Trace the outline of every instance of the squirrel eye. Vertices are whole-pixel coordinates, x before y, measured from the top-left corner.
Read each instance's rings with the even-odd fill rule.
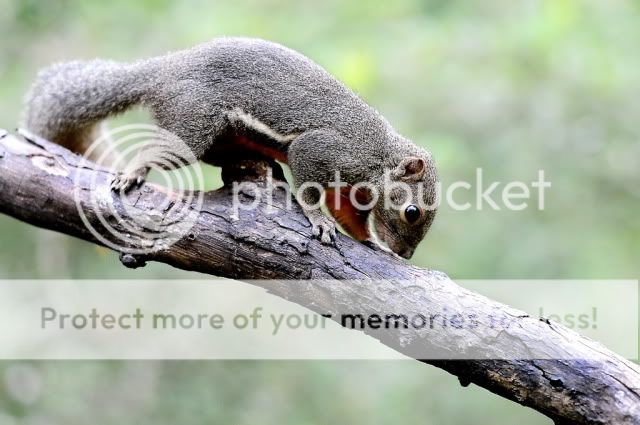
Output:
[[[420,218],[421,214],[420,209],[415,205],[408,205],[404,211],[404,218],[407,223],[412,224],[414,223]]]

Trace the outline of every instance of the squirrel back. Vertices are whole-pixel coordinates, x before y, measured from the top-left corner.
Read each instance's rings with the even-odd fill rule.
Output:
[[[201,157],[225,128],[240,127],[261,132],[269,137],[280,136],[287,142],[306,131],[330,127],[358,145],[362,152],[394,150],[388,143],[395,132],[384,118],[352,91],[306,56],[278,44],[263,40],[246,38],[219,38],[189,49],[131,63],[121,63],[104,60],[78,61],[56,64],[40,72],[27,97],[24,126],[34,133],[78,152],[99,134],[99,123],[110,115],[119,113],[136,104],[142,104],[150,110],[159,126],[175,134],[192,147],[197,156]]]

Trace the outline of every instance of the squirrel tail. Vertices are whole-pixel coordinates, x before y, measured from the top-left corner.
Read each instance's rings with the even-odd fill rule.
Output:
[[[126,64],[103,60],[77,61],[56,64],[40,71],[26,98],[26,107],[23,124],[30,132],[67,148],[77,153],[84,154],[87,149],[101,134],[101,122],[109,116],[123,111],[141,102],[148,86],[149,76],[141,64]]]

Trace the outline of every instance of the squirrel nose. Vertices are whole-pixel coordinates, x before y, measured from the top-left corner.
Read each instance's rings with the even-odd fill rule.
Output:
[[[404,258],[406,259],[410,259],[412,256],[414,252],[414,249],[412,248],[406,248],[400,252],[399,255]]]

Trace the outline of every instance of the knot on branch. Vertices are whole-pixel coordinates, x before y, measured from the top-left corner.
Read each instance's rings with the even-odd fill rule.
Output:
[[[134,269],[146,266],[146,260],[141,256],[128,253],[120,253],[119,258],[120,262],[126,267],[129,268]]]

